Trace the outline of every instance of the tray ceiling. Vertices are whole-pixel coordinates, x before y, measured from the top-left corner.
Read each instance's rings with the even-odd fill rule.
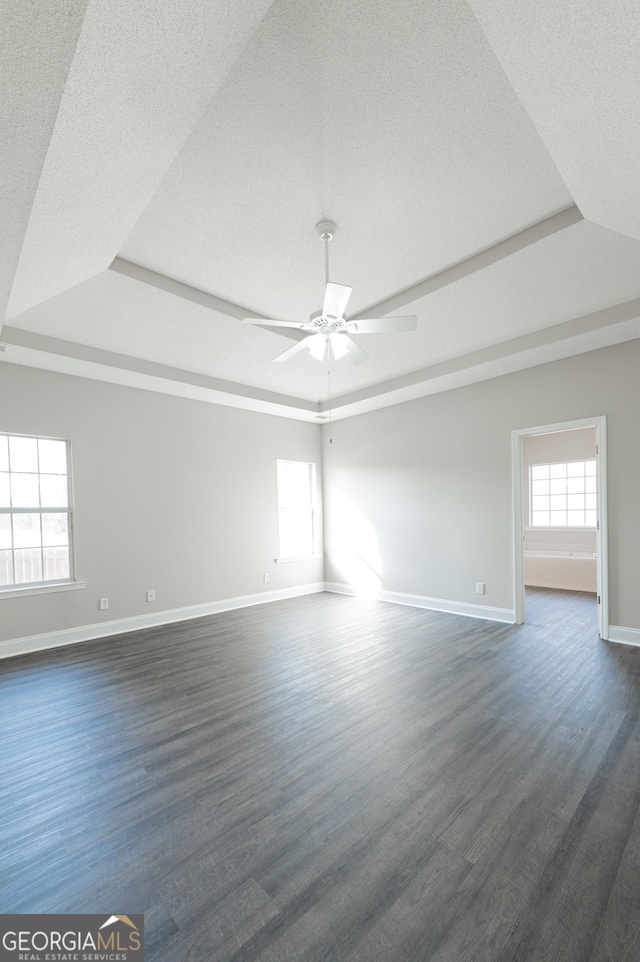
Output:
[[[60,3],[51,42],[33,10],[9,4],[9,80],[3,105],[6,210],[3,352],[1,359],[312,420],[332,408],[338,417],[496,374],[638,336],[635,299],[640,298],[640,209],[635,128],[640,82],[632,68],[640,16],[631,4],[616,2],[604,27],[597,3],[569,3],[562,14],[547,0],[531,8],[495,0],[396,1],[276,0],[135,5],[119,0]],[[331,249],[331,278],[354,286],[350,314],[416,313],[417,333],[359,338],[370,359],[359,366],[334,364],[330,406],[326,366],[301,353],[282,366],[270,363],[289,343],[283,334],[241,324],[244,313],[303,321],[321,305],[324,277],[323,251],[313,225],[328,216],[339,224]],[[11,105],[25,100],[24,116]]]

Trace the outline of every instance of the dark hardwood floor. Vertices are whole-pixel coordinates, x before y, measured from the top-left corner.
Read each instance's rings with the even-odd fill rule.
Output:
[[[640,957],[640,649],[604,643],[597,637],[594,597],[537,590],[529,594],[526,625],[517,627],[328,594],[280,602],[0,662],[0,912],[145,913],[148,962],[391,962],[429,960],[436,962],[636,962]]]
[[[573,633],[582,632],[589,637],[598,635],[597,595],[591,592],[544,588],[526,586],[525,616],[527,624],[547,627],[556,632],[567,630]]]

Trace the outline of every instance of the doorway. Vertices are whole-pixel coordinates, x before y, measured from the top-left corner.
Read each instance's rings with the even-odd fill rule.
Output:
[[[602,416],[516,430],[512,432],[513,528],[514,536],[514,600],[515,622],[521,625],[525,620],[525,580],[537,582],[540,590],[568,590],[596,592],[598,635],[606,640],[608,636],[608,594],[606,484],[606,418]]]

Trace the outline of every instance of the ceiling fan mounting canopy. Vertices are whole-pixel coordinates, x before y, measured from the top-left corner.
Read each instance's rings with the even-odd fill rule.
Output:
[[[332,240],[335,235],[337,228],[335,223],[327,220],[328,221],[320,221],[315,228],[316,234],[323,240]]]
[[[278,362],[283,361],[306,348],[315,359],[323,360],[327,354],[337,360],[345,356],[355,365],[369,357],[347,334],[391,333],[416,330],[417,318],[413,316],[364,319],[349,322],[344,316],[352,290],[350,286],[329,282],[328,246],[336,231],[335,223],[327,220],[319,222],[314,229],[325,245],[325,295],[322,309],[311,314],[309,322],[305,323],[251,318],[245,318],[243,322],[270,327],[285,327],[306,331],[309,335],[272,360]]]

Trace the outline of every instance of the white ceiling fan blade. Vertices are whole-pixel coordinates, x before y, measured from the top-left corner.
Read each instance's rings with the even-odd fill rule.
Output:
[[[363,334],[374,333],[393,333],[407,331],[415,331],[417,326],[417,320],[416,316],[409,316],[395,317],[390,317],[374,319],[364,319],[347,322],[347,330],[351,333]]]
[[[322,312],[324,317],[329,317],[342,318],[353,289],[349,286],[328,282],[326,286],[324,301]]]
[[[342,336],[348,342],[347,351],[343,356],[347,358],[351,363],[356,364],[360,363],[368,358],[370,356],[363,350],[350,338],[343,334]]]
[[[316,335],[312,334],[299,341],[292,347],[286,350],[286,351],[272,359],[275,362],[280,362],[286,360],[297,353],[305,349],[309,349],[309,342],[313,340]]]
[[[268,319],[250,318],[248,317],[243,319],[243,323],[250,323],[254,325],[274,327],[283,327],[303,330],[306,329],[313,330],[309,324],[276,320]]]

